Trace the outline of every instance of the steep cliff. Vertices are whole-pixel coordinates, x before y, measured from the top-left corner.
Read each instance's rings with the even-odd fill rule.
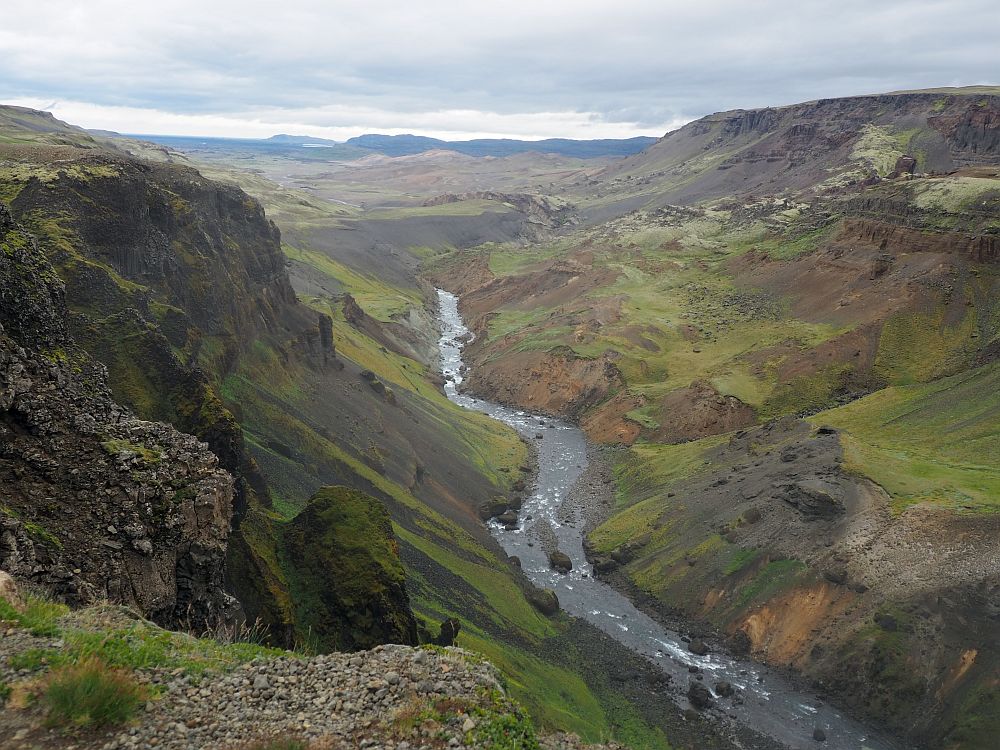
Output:
[[[158,622],[177,627],[203,628],[234,617],[237,605],[222,587],[234,494],[232,477],[218,467],[218,460],[201,442],[168,426],[139,420],[112,400],[104,369],[76,347],[67,331],[63,284],[30,235],[13,222],[5,206],[0,205],[0,468],[0,568],[44,587],[75,606],[104,599],[130,604]]]
[[[222,382],[251,354],[264,350],[277,354],[271,370],[260,374],[262,380],[306,372],[339,371],[330,317],[300,305],[289,283],[277,228],[266,219],[260,205],[236,187],[212,182],[186,166],[148,163],[66,127],[58,129],[60,144],[5,145],[0,154],[0,193],[18,219],[38,238],[29,253],[47,266],[68,311],[61,328],[66,347],[79,345],[92,360],[102,364],[103,398],[115,411],[169,424],[206,442],[213,453],[201,449],[197,461],[166,446],[141,447],[161,433],[180,434],[160,423],[144,431],[110,432],[97,446],[139,485],[123,484],[122,492],[145,509],[144,524],[163,523],[179,542],[199,543],[194,531],[175,521],[165,500],[141,488],[143,470],[170,486],[179,463],[188,472],[215,470],[227,486],[226,508],[215,517],[220,535],[210,561],[213,591],[236,614],[234,594],[249,621],[260,620],[276,642],[287,644],[302,640],[310,626],[297,621],[289,583],[295,576],[282,559],[279,521],[271,511],[270,483],[248,451],[237,402],[223,403]],[[198,573],[181,568],[178,585],[165,573],[154,583],[133,572],[132,593],[111,588],[105,592],[112,600],[135,601],[144,612],[173,611],[169,596],[173,587],[194,625],[207,623],[210,613],[195,611],[183,590]],[[127,553],[119,553],[120,543],[97,544],[95,557],[102,560],[150,547],[142,526],[117,516],[101,526],[126,536]],[[335,601],[328,596],[314,607],[312,617],[329,622],[323,646],[374,643],[386,632],[375,630],[368,641],[357,635],[338,640],[336,623],[345,623],[351,612],[323,610]],[[66,452],[65,471],[77,470],[72,487],[101,486],[93,474],[103,464]],[[413,624],[403,580],[391,614]],[[173,488],[168,498],[204,504],[202,496]],[[59,596],[76,602],[64,585],[52,587]],[[37,117],[37,133],[52,125]],[[48,332],[52,326],[44,320],[35,327]],[[19,321],[20,310],[11,308],[11,321]],[[334,535],[337,518],[325,526]],[[348,565],[346,554],[335,564]]]

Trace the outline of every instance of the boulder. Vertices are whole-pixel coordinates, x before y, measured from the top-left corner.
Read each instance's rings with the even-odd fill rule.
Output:
[[[692,680],[689,685],[687,696],[691,704],[695,709],[700,710],[711,708],[714,704],[712,693],[704,684],[698,681]]]
[[[500,523],[506,525],[516,525],[518,521],[518,514],[514,511],[506,511],[495,518]]]
[[[618,563],[613,559],[605,557],[595,558],[593,565],[595,571],[602,574],[611,572],[618,568]]]
[[[16,609],[20,609],[22,605],[19,593],[14,579],[6,572],[0,569],[0,598],[5,600]]]
[[[549,561],[552,568],[558,572],[564,574],[568,573],[573,567],[571,559],[569,556],[559,550],[555,550],[549,554]]]
[[[818,742],[825,742],[827,738],[826,732],[820,727],[815,727],[813,733],[813,739]]]
[[[506,512],[508,508],[508,504],[506,498],[498,497],[483,503],[479,506],[479,515],[482,520],[485,521],[498,516]]]
[[[792,506],[808,520],[823,518],[830,518],[844,513],[845,508],[840,497],[842,491],[839,487],[829,483],[818,482],[814,483],[800,482],[775,484],[775,488],[780,499]]]
[[[730,652],[736,656],[748,656],[752,648],[752,642],[748,634],[743,630],[737,630],[728,638],[727,645]]]
[[[688,651],[697,655],[705,655],[710,651],[707,645],[702,639],[693,639],[688,645]]]
[[[717,696],[722,697],[730,697],[734,695],[735,691],[731,683],[727,681],[720,681],[715,684],[714,689]]]
[[[555,615],[560,610],[560,605],[556,593],[550,589],[539,589],[531,588],[526,592],[526,597],[530,604],[543,614],[547,616]]]
[[[449,618],[442,623],[439,634],[435,640],[436,645],[445,647],[453,645],[461,629],[461,622],[454,618]]]
[[[626,545],[622,545],[612,550],[611,555],[612,560],[617,563],[623,565],[631,561],[634,553],[632,548]]]

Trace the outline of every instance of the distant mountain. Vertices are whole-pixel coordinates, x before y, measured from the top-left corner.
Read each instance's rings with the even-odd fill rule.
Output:
[[[285,134],[278,134],[266,139],[268,142],[277,144],[298,145],[314,145],[335,146],[340,145],[340,142],[332,140],[307,136],[301,136]]]
[[[370,150],[390,156],[412,155],[431,150],[450,150],[476,157],[491,156],[501,157],[530,152],[548,153],[580,158],[627,156],[638,153],[656,142],[656,138],[643,136],[626,139],[575,140],[558,138],[533,141],[526,141],[510,139],[477,139],[465,141],[447,141],[423,136],[367,134],[347,140],[345,145]]]

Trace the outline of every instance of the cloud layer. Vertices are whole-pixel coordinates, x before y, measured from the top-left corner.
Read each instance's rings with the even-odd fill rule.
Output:
[[[994,0],[896,0],[786,3],[780,2],[592,0],[479,3],[430,0],[406,4],[381,0],[284,0],[280,3],[224,0],[164,0],[156,4],[102,0],[5,0],[0,35],[0,99],[38,106],[53,104],[58,115],[85,125],[134,132],[259,136],[288,131],[341,138],[365,132],[416,132],[452,138],[484,135],[598,137],[657,134],[707,112],[895,89],[997,82],[1000,75],[1000,11]]]

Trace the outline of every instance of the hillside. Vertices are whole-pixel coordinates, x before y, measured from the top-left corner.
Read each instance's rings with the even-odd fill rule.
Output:
[[[980,747],[995,729],[998,650],[993,631],[997,604],[996,401],[991,383],[1000,346],[997,310],[1000,245],[1000,99],[994,91],[943,90],[816,101],[789,107],[713,114],[666,135],[651,147],[565,189],[580,221],[530,245],[496,244],[431,256],[426,274],[461,296],[461,307],[477,338],[466,350],[471,390],[491,399],[573,419],[597,442],[628,446],[617,468],[617,505],[614,515],[591,533],[592,560],[607,579],[637,596],[662,617],[683,616],[709,625],[733,649],[794,669],[853,709],[933,747]]]

